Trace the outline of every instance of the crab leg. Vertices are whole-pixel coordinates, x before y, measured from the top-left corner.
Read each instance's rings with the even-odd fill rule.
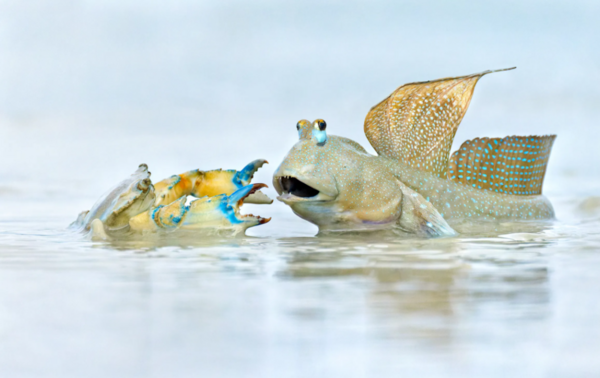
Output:
[[[196,197],[202,197],[207,196],[211,197],[223,194],[230,195],[239,189],[249,184],[254,174],[260,167],[266,163],[266,160],[259,159],[252,162],[245,166],[241,171],[231,170],[217,170],[205,171],[195,170],[176,175],[155,184],[156,200],[154,206],[169,204],[183,196],[192,195]],[[246,202],[251,203],[273,203],[266,195],[260,193],[255,193],[253,197]]]

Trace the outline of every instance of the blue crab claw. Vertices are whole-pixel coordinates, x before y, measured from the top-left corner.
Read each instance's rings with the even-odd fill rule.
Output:
[[[183,196],[192,195],[199,198],[207,196],[211,197],[216,196],[221,194],[230,195],[239,189],[249,185],[254,173],[263,165],[268,161],[260,159],[252,162],[245,167],[241,171],[231,170],[217,170],[205,171],[195,170],[172,176],[155,184],[156,198],[154,206],[166,205]],[[259,204],[271,204],[273,201],[261,192],[255,192],[244,202]]]
[[[189,210],[181,226],[182,229],[214,228],[221,229],[234,229],[236,233],[245,231],[248,228],[269,222],[271,218],[264,218],[250,214],[245,215],[240,213],[240,208],[249,196],[261,189],[267,187],[265,184],[253,184],[242,187],[229,196],[222,195],[211,197],[204,197],[192,202],[189,206]]]
[[[266,163],[269,162],[263,159],[258,159],[248,164],[240,171],[236,173],[233,179],[234,183],[239,187],[248,185],[251,181],[255,172]],[[266,195],[260,191],[255,191],[247,197],[244,201],[245,203],[260,204],[270,204],[274,201]]]
[[[240,208],[248,197],[267,185],[263,184],[254,184],[242,187],[229,196],[223,194],[211,197],[204,197],[197,199],[186,205],[188,197],[182,197],[167,205],[161,205],[132,218],[129,223],[131,231],[172,231],[177,229],[190,230],[233,230],[235,234],[243,232],[248,228],[269,222],[271,218],[264,218],[250,214],[246,215],[240,213]]]
[[[227,202],[229,206],[235,206],[238,202],[242,201],[247,198],[250,194],[254,193],[259,189],[268,186],[265,184],[255,184],[249,185],[244,186],[233,193],[227,198]]]
[[[255,172],[266,163],[268,164],[268,161],[261,159],[257,159],[246,165],[242,170],[237,172],[233,178],[233,182],[238,186],[238,188],[248,185],[251,181]]]

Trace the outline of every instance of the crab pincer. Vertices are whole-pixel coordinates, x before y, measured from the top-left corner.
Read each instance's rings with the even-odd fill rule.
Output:
[[[241,214],[240,209],[245,202],[245,200],[262,188],[267,187],[265,184],[252,184],[240,188],[229,196],[225,195],[221,195],[212,197],[204,197],[194,201],[190,204],[188,213],[181,226],[182,229],[210,228],[233,229],[236,233],[245,231],[248,228],[269,222],[271,218],[264,218],[250,214]]]
[[[241,214],[240,209],[248,197],[262,188],[268,187],[264,184],[252,184],[243,187],[230,195],[223,194],[210,197],[206,196],[195,200],[186,205],[187,199],[192,197],[182,197],[168,205],[162,205],[132,218],[129,223],[131,230],[136,231],[171,231],[176,229],[189,230],[203,229],[208,230],[229,230],[236,234],[242,232],[251,227],[269,222],[271,218],[264,218],[250,214]]]
[[[247,164],[241,171],[233,170],[215,170],[205,171],[195,170],[172,176],[155,184],[156,196],[155,206],[166,205],[183,196],[190,195],[200,198],[206,196],[210,197],[222,194],[230,195],[239,189],[249,184],[252,179],[255,172],[268,161],[260,159]],[[261,192],[255,192],[246,201],[247,203],[266,204],[272,203],[272,200]]]

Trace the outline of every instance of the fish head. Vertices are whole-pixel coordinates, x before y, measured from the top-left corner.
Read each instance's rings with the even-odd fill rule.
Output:
[[[297,126],[299,139],[286,156],[274,174],[273,181],[274,186],[279,195],[277,199],[290,206],[296,215],[318,226],[321,231],[354,231],[386,229],[397,226],[409,232],[426,236],[451,235],[453,232],[436,210],[427,200],[398,180],[394,173],[393,167],[395,163],[385,158],[368,154],[358,143],[347,138],[326,134],[326,122],[320,119],[311,123],[305,120],[298,122]]]
[[[279,195],[277,199],[291,207],[295,214],[324,229],[343,228],[356,228],[356,223],[363,223],[357,216],[362,210],[362,206],[369,206],[366,202],[371,193],[359,189],[365,187],[364,160],[370,157],[357,143],[345,138],[327,134],[325,121],[318,119],[313,122],[302,120],[297,123],[299,139],[289,152],[274,174],[273,181],[274,187]]]
[[[294,145],[276,171],[274,175],[274,186],[279,195],[278,199],[291,206],[306,203],[329,202],[333,201],[338,197],[339,193],[335,177],[330,171],[332,164],[328,161],[333,158],[331,149],[332,143],[328,139],[325,129],[326,125],[325,121],[318,119],[312,123],[306,120],[299,121],[296,126],[300,140]]]

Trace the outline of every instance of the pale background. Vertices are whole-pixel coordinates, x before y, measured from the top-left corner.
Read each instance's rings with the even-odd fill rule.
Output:
[[[600,2],[594,1],[137,1],[0,0],[0,377],[374,377],[600,377],[599,237],[600,151]],[[191,169],[238,168],[259,157],[271,161],[256,176],[255,182],[266,182],[297,137],[295,125],[299,119],[325,118],[330,133],[351,137],[372,151],[361,129],[367,111],[401,84],[515,66],[517,70],[485,76],[479,83],[454,144],[475,137],[558,133],[543,191],[556,207],[558,220],[534,231],[522,224],[441,241],[375,240],[369,237],[314,238],[317,228],[295,217],[282,203],[250,210],[274,221],[249,231],[255,238],[173,245],[91,243],[65,227],[104,192],[146,162],[156,180]]]
[[[5,1],[0,1],[0,184],[4,190],[33,190],[41,196],[48,190],[64,190],[64,179],[76,180],[84,191],[96,185],[106,186],[135,169],[140,162],[148,163],[156,179],[193,168],[236,168],[257,157],[270,160],[270,174],[296,139],[295,124],[299,119],[325,118],[330,133],[347,136],[369,146],[361,128],[367,111],[403,83],[466,74],[516,65],[518,70],[486,76],[478,84],[471,106],[456,137],[456,144],[474,137],[557,133],[558,137],[550,164],[547,190],[570,183],[556,182],[557,172],[569,172],[585,178],[599,173],[600,149],[596,147],[599,135],[600,73],[600,3],[593,1],[368,1],[308,1],[283,3],[276,1]],[[18,180],[36,188],[14,187]],[[268,181],[269,173],[259,177]]]

